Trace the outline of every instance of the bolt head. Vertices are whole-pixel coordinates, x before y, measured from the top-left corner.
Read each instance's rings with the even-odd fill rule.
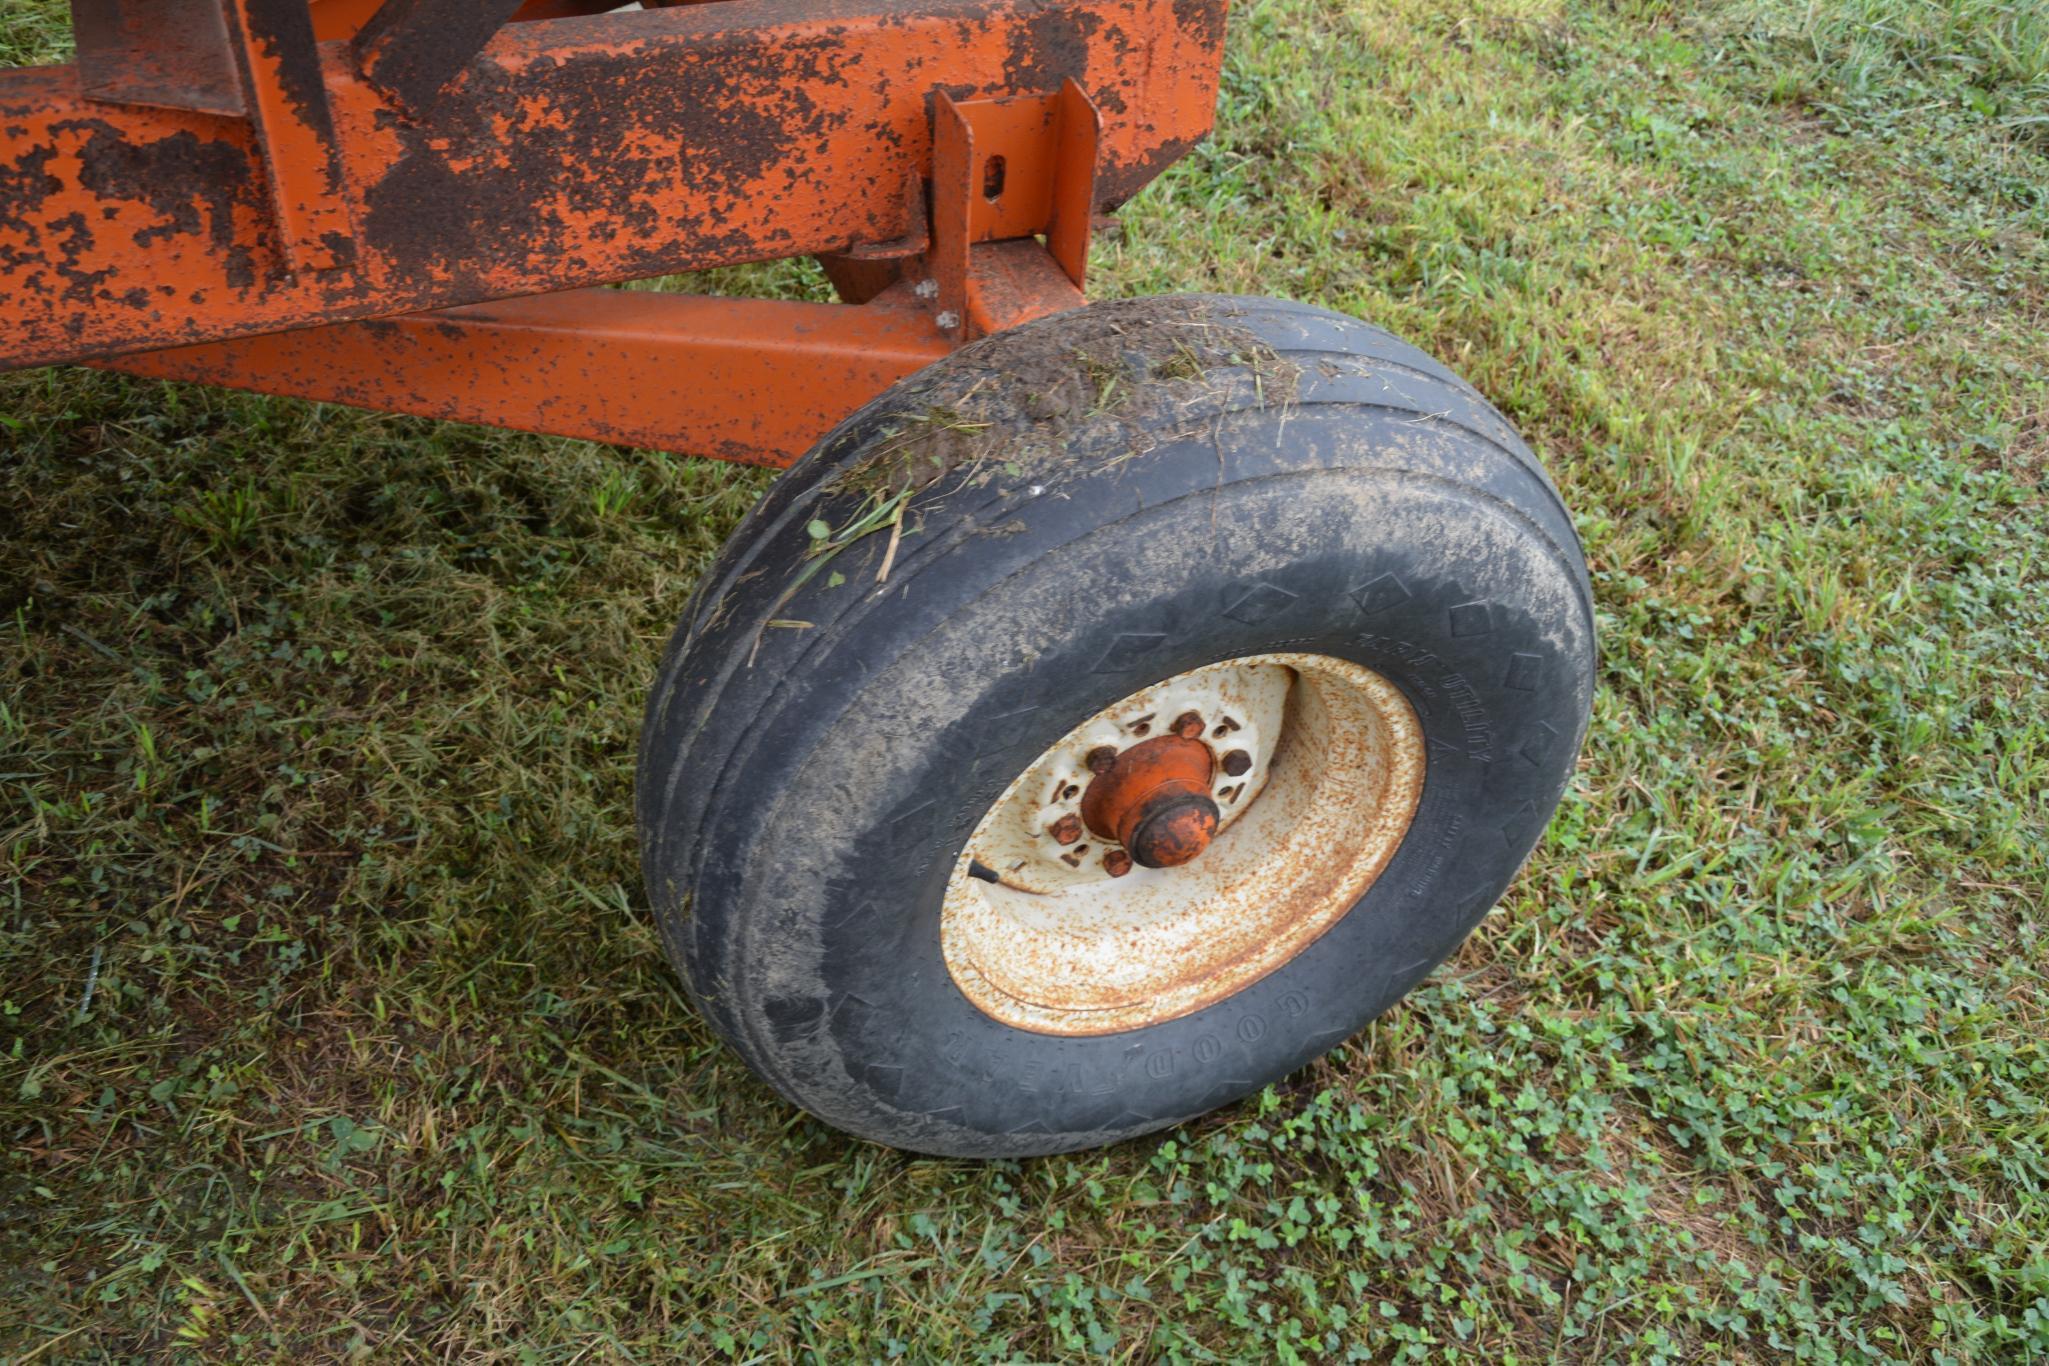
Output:
[[[1078,815],[1069,814],[1062,817],[1051,826],[1049,832],[1060,845],[1070,845],[1075,843],[1081,838],[1083,831],[1083,823]]]
[[[1118,849],[1107,852],[1102,859],[1102,867],[1111,878],[1119,878],[1129,873],[1133,865],[1132,857],[1124,850]]]
[[[1188,711],[1176,718],[1171,728],[1174,733],[1186,739],[1201,739],[1205,724],[1200,712]]]
[[[1119,752],[1115,746],[1103,745],[1090,750],[1085,759],[1086,767],[1093,773],[1102,773],[1113,765]]]
[[[1230,777],[1239,777],[1249,771],[1253,762],[1251,756],[1244,750],[1240,749],[1231,751],[1224,756],[1221,763],[1224,772]]]

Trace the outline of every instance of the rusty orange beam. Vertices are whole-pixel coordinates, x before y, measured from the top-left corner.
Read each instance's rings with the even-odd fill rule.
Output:
[[[927,267],[913,260],[909,277],[861,306],[592,289],[121,356],[95,364],[143,377],[185,381],[777,467],[789,465],[839,422],[899,380],[946,354],[954,344],[917,291]],[[1084,296],[1044,246],[1026,239],[980,245],[971,256],[972,290],[982,331],[997,331],[1085,304]]]
[[[833,426],[892,384],[946,354],[951,345],[928,311],[911,302],[906,288],[863,306],[722,298],[606,289],[591,289],[125,356],[102,364],[143,377],[196,382],[764,465],[789,465]]]
[[[335,271],[295,270],[271,204],[270,178],[248,119],[91,101],[70,67],[0,71],[0,370],[425,310],[759,259],[850,251],[923,231],[912,190],[931,170],[930,92],[943,89],[956,101],[1056,91],[1071,77],[1103,113],[1096,187],[1101,209],[1117,206],[1204,135],[1212,119],[1225,0],[729,0],[724,3],[508,25],[453,80],[424,119],[405,119],[357,71],[348,42],[316,47],[341,175],[339,202],[353,228],[353,263]]]
[[[926,253],[883,260],[838,259],[834,277],[842,291],[871,301],[858,307],[591,289],[125,355],[99,364],[143,376],[183,380],[768,465],[788,465],[834,425],[896,381],[937,359],[958,342],[1082,305],[1096,116],[1085,95],[1070,81],[1058,95],[959,104],[937,96],[942,138],[931,185],[936,205],[961,205],[960,213],[936,213]]]

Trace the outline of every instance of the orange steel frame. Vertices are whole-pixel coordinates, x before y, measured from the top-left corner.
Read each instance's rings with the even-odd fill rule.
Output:
[[[1090,228],[1207,133],[1218,80],[1225,0],[721,0],[614,14],[603,0],[77,0],[79,59],[71,66],[0,71],[0,369],[64,362],[759,463],[786,464],[882,388],[975,337],[1080,303]],[[622,281],[801,254],[819,256],[845,304],[711,298],[608,287]]]

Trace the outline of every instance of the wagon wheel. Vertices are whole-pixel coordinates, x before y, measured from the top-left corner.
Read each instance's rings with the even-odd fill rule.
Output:
[[[1588,582],[1568,515],[1531,454],[1474,390],[1387,333],[1321,310],[1263,300],[1190,297],[1094,305],[976,343],[898,386],[837,430],[779,483],[739,530],[684,615],[648,706],[637,792],[644,870],[674,960],[706,1016],[763,1077],[794,1102],[856,1134],[927,1153],[1022,1156],[1089,1146],[1170,1125],[1258,1088],[1351,1036],[1455,948],[1496,899],[1544,827],[1568,776],[1589,715],[1594,645]]]

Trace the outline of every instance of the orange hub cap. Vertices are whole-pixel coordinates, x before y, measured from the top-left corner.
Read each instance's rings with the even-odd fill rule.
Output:
[[[1206,850],[1220,827],[1220,811],[1209,793],[1214,764],[1210,748],[1200,740],[1167,733],[1127,749],[1093,778],[1081,799],[1082,820],[1097,837],[1121,843],[1139,865],[1151,868],[1175,867],[1187,863]]]

